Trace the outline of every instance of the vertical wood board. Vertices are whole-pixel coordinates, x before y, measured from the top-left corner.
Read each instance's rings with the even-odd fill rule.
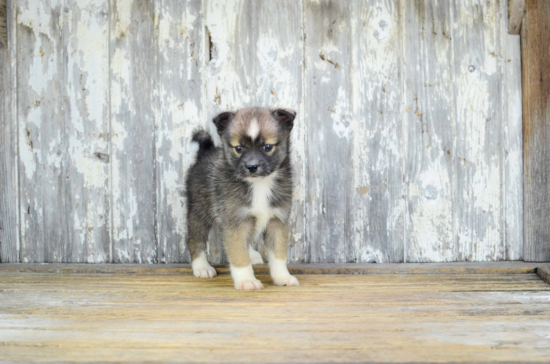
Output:
[[[508,18],[506,17],[507,1],[500,1],[501,26],[500,24],[502,57],[501,61],[502,73],[502,103],[504,138],[501,148],[503,163],[504,180],[503,195],[504,217],[504,239],[506,247],[506,260],[523,260],[523,142],[522,113],[522,88],[520,36],[507,34]]]
[[[405,240],[406,192],[404,182],[404,165],[406,136],[402,117],[403,107],[403,68],[402,55],[404,31],[402,25],[403,15],[401,1],[354,1],[351,8],[352,23],[351,47],[352,58],[351,67],[353,130],[353,177],[354,181],[348,192],[352,199],[351,205],[346,207],[354,210],[352,230],[353,251],[348,254],[347,261],[384,263],[389,262],[402,262],[404,258]],[[348,163],[344,163],[337,170],[348,167]],[[326,149],[329,153],[332,146],[327,144]],[[312,122],[311,127],[316,128]]]
[[[20,205],[22,230],[21,253],[23,262],[109,262],[108,143],[108,80],[107,1],[99,0],[81,4],[26,2],[18,2],[18,40],[17,44],[18,82],[29,87],[18,87],[19,139],[21,195]]]
[[[354,243],[353,209],[353,200],[356,195],[353,189],[353,145],[354,141],[351,108],[352,99],[351,70],[351,6],[348,2],[316,1],[307,0],[304,6],[305,47],[304,100],[307,140],[306,148],[307,164],[306,208],[307,240],[309,244],[309,262],[347,262],[350,250]]]
[[[485,261],[502,260],[505,256],[502,196],[503,178],[501,147],[503,131],[501,90],[502,82],[500,63],[502,59],[498,28],[500,24],[500,9],[497,2],[484,2],[473,0],[452,2],[453,28],[452,32],[454,60],[453,64],[456,125],[456,152],[455,224],[457,228],[457,247],[458,261]]]
[[[4,10],[3,17],[7,20],[6,27],[9,31],[9,47],[5,50],[0,50],[0,262],[7,262],[14,263],[19,262],[19,218],[18,214],[19,204],[18,177],[17,98],[17,75],[15,7],[12,1],[6,9],[5,2],[0,1],[0,12]],[[0,19],[0,33],[2,28]]]
[[[110,146],[109,123],[109,61],[108,0],[92,0],[85,2],[72,2],[64,5],[64,29],[66,48],[64,55],[65,60],[63,105],[65,128],[62,132],[65,148],[56,152],[62,160],[65,182],[64,208],[63,212],[68,235],[64,255],[64,261],[72,262],[101,263],[110,261],[110,204],[109,181]]]
[[[550,46],[550,3],[546,1],[526,0],[526,13],[523,20],[521,34],[522,49],[523,101],[524,184],[524,259],[528,261],[550,261]]]
[[[65,126],[67,121],[64,114],[65,78],[66,32],[64,32],[64,5],[60,0],[48,3],[29,1],[18,1],[17,6],[17,70],[18,84],[26,86],[18,88],[19,147],[21,234],[21,262],[66,262],[65,255],[68,237],[64,201],[67,195],[67,171],[64,157],[67,150],[65,142]]]
[[[194,161],[196,148],[191,141],[192,131],[203,121],[202,90],[203,75],[201,71],[204,60],[204,29],[201,3],[193,0],[175,2],[166,0],[155,2],[156,75],[157,83],[154,92],[154,107],[156,138],[156,183],[157,199],[156,203],[157,219],[158,262],[166,263],[191,261],[185,242],[186,224],[185,180],[187,170]]]
[[[456,231],[453,221],[455,205],[454,195],[456,170],[455,165],[455,129],[453,79],[453,51],[452,28],[453,22],[451,10],[445,2],[435,1],[405,2],[404,29],[405,34],[404,49],[404,121],[407,132],[406,169],[408,206],[407,215],[407,246],[405,260],[416,262],[457,261],[457,254],[455,241]]]
[[[145,0],[111,0],[110,32],[111,94],[111,149],[112,207],[113,263],[156,263],[158,259],[156,225],[157,196],[155,163],[156,159],[154,94],[156,81],[154,18],[153,3]]]

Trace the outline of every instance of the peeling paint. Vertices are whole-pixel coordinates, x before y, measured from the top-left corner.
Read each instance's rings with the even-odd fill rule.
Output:
[[[292,162],[295,173],[294,208],[291,215],[289,262],[320,261],[359,262],[483,260],[518,259],[522,258],[522,163],[519,41],[509,39],[504,26],[506,3],[453,3],[452,9],[440,4],[382,2],[348,3],[308,1],[293,3],[274,1],[251,7],[243,2],[148,2],[92,0],[78,3],[18,2],[18,75],[26,84],[18,89],[20,205],[22,260],[26,262],[67,259],[82,262],[178,262],[190,260],[185,244],[186,224],[185,177],[198,149],[189,139],[196,126],[207,126],[219,142],[210,120],[217,112],[255,105],[292,108],[299,112],[292,135]],[[225,261],[218,236],[213,232],[208,252],[213,263]],[[105,239],[114,239],[107,249]]]

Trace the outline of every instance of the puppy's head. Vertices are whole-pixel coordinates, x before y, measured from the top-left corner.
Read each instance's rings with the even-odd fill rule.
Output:
[[[249,108],[233,112],[225,112],[217,116],[213,121],[221,138],[226,162],[235,169],[239,177],[251,180],[267,176],[274,172],[289,155],[289,139],[296,113],[292,110],[280,109],[271,110],[262,108]]]

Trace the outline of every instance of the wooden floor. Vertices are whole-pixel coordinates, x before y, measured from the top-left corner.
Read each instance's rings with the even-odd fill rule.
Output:
[[[270,362],[528,362],[550,362],[550,285],[542,281],[548,270],[525,267],[502,269],[435,270],[435,274],[299,274],[300,287],[273,287],[268,276],[258,275],[265,287],[263,291],[239,292],[233,289],[229,275],[223,274],[211,280],[200,280],[188,274],[156,274],[135,267],[131,274],[121,269],[99,274],[89,266],[79,273],[53,272],[49,266],[8,267],[0,265],[0,362]]]

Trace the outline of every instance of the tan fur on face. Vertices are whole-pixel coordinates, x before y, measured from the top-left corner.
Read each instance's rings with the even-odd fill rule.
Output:
[[[265,236],[264,238],[267,249],[271,250],[274,254],[276,259],[280,259],[286,261],[287,257],[288,237],[289,230],[287,225],[283,224],[279,219],[275,218],[270,220],[266,228]]]
[[[229,127],[230,141],[233,146],[239,145],[241,138],[245,136],[250,136],[250,133],[258,133],[266,140],[266,144],[276,144],[277,142],[279,129],[278,122],[273,117],[270,111],[265,109],[252,108],[254,109],[244,109],[237,112]]]
[[[225,228],[224,231],[224,244],[228,258],[232,266],[238,268],[247,266],[251,264],[248,248],[248,240],[254,228],[254,223],[251,218],[238,226]]]

